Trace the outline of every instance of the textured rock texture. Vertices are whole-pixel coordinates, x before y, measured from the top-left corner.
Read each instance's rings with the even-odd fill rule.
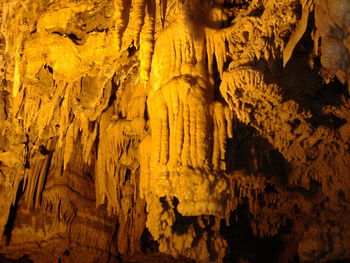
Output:
[[[16,259],[23,262],[319,262],[350,259],[350,166],[349,143],[350,136],[349,57],[350,6],[348,0],[163,0],[5,0],[0,2],[0,258],[5,263]]]

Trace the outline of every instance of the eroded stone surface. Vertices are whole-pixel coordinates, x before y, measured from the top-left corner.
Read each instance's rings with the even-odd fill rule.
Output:
[[[94,1],[10,0],[0,2],[0,227],[2,235],[0,253],[12,258],[28,255],[35,262],[57,261],[66,262],[117,262],[160,252],[177,257],[184,256],[200,262],[269,262],[287,262],[299,255],[300,260],[323,261],[349,258],[348,224],[344,220],[349,214],[349,98],[344,85],[348,78],[349,50],[348,35],[349,19],[348,1],[264,0],[243,1],[135,0]],[[280,239],[281,245],[270,255],[260,256],[257,248],[266,244],[248,243],[248,237]],[[308,34],[315,29],[314,44]],[[241,243],[247,245],[238,252]]]

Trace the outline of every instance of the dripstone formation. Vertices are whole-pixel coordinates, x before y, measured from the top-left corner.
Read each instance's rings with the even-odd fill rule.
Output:
[[[350,85],[350,2],[345,0],[62,0],[3,0],[0,7],[0,262],[155,262],[325,262],[350,260]]]

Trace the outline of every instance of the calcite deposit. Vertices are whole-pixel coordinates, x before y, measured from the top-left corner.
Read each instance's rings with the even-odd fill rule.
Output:
[[[46,0],[3,0],[0,6],[0,261],[47,262],[319,262],[350,260],[350,205],[350,156],[349,152],[350,124],[349,76],[350,72],[350,4],[347,0]]]

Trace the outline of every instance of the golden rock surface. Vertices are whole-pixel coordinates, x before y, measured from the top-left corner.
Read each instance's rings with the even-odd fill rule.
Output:
[[[260,262],[290,262],[294,259],[323,262],[350,258],[349,220],[350,166],[349,143],[350,135],[349,64],[350,5],[348,0],[215,0],[5,0],[0,2],[0,226],[1,232],[0,259],[26,257],[35,262],[159,262]]]

